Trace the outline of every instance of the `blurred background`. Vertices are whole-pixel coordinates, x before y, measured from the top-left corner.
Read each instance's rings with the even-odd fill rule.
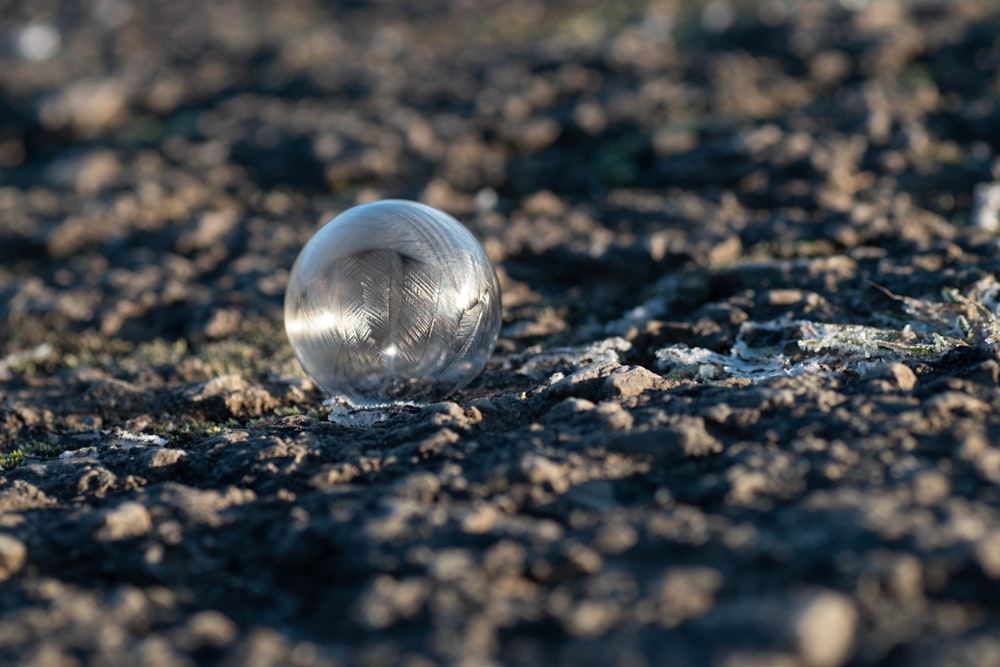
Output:
[[[997,8],[990,0],[826,0],[561,2],[440,0],[417,3],[240,0],[208,3],[116,0],[6,2],[0,11],[0,355],[46,342],[74,355],[107,339],[141,342],[160,338],[198,343],[239,335],[283,351],[279,309],[285,280],[295,254],[319,223],[353,203],[389,196],[420,199],[462,218],[479,236],[502,271],[510,319],[528,318],[529,340],[619,312],[669,268],[695,268],[751,255],[823,254],[865,245],[920,241],[971,223],[975,188],[996,178],[1000,88]],[[546,323],[539,302],[565,314],[561,324]]]

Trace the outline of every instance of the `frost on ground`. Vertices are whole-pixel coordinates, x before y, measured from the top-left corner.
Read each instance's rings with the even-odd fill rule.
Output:
[[[908,359],[933,359],[957,348],[981,345],[996,347],[999,341],[1000,285],[992,275],[976,282],[964,295],[951,287],[943,290],[940,301],[890,295],[902,303],[908,320],[901,328],[879,327],[861,324],[841,324],[802,320],[777,319],[761,323],[745,321],[740,327],[736,342],[728,354],[680,345],[664,347],[655,352],[659,370],[676,379],[686,378],[706,381],[735,377],[757,381],[776,376],[835,371],[863,374],[882,363]],[[766,339],[767,345],[757,343]]]
[[[603,362],[619,362],[621,353],[628,351],[632,346],[629,341],[617,336],[577,346],[545,348],[541,346],[532,346],[508,360],[509,365],[516,368],[517,374],[530,375],[541,370],[556,368],[562,366],[580,367],[587,364]]]

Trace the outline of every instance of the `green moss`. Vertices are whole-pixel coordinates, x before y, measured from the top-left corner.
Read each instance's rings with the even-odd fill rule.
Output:
[[[315,407],[311,408],[306,412],[306,416],[310,417],[310,418],[324,421],[328,420],[331,413],[331,409],[325,405]]]
[[[31,457],[48,458],[57,456],[63,452],[80,447],[79,443],[74,441],[68,442],[66,439],[54,434],[50,434],[47,438],[32,440],[28,442],[18,450],[25,456]]]
[[[269,414],[243,421],[231,417],[222,421],[213,421],[193,418],[189,419],[182,418],[159,421],[151,427],[151,432],[168,440],[172,445],[188,440],[196,441],[206,439],[220,434],[227,430],[236,429],[256,430],[273,423],[283,417],[302,414],[302,410],[297,406],[283,406],[275,409]],[[310,409],[306,414],[311,417],[318,419],[325,419],[329,414],[329,410]]]
[[[234,374],[245,375],[298,375],[302,374],[286,341],[284,332],[272,327],[258,326],[242,331],[239,336],[211,342],[200,345],[194,352],[194,356],[201,360],[216,375]]]
[[[181,420],[169,420],[161,421],[153,425],[151,429],[152,433],[168,440],[169,444],[176,444],[188,440],[200,440],[209,438],[219,434],[228,429],[241,427],[241,422],[231,418],[221,422],[203,420],[199,419]]]
[[[0,455],[0,469],[5,470],[10,470],[24,463],[24,457],[20,450],[15,450]]]
[[[194,360],[199,360],[208,374],[212,376],[235,374],[246,376],[301,375],[280,323],[260,317],[243,322],[238,332],[227,338],[196,343],[192,343],[185,339],[157,339],[136,343],[121,339],[101,336],[94,332],[83,333],[71,341],[50,341],[55,350],[39,369],[36,365],[25,368],[26,372],[70,370],[86,367],[102,370],[115,377],[144,374],[151,370],[161,374],[170,373]]]
[[[37,438],[24,441],[15,449],[0,455],[0,469],[9,470],[26,462],[30,459],[46,459],[55,458],[64,452],[80,448],[87,445],[73,437],[52,433],[43,438]]]
[[[254,418],[247,421],[243,426],[248,430],[256,430],[275,422],[276,418],[273,416],[266,416],[264,417]]]
[[[611,32],[617,32],[631,24],[636,24],[643,15],[643,3],[629,2],[601,3],[594,7],[581,10],[556,18],[547,29],[553,36],[573,43],[594,43],[602,39]]]

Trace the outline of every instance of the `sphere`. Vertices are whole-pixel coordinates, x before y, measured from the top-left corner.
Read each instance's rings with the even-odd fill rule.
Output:
[[[475,237],[453,217],[431,207],[411,201],[385,200],[356,206],[331,219],[307,242],[293,265],[285,295],[284,312],[286,334],[302,368],[322,390],[358,406],[440,399],[466,385],[482,371],[496,344],[501,323],[501,296],[495,270]]]

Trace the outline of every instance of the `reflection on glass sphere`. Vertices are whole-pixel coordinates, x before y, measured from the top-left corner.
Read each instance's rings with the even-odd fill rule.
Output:
[[[304,370],[323,390],[359,406],[439,399],[467,384],[482,371],[495,346],[502,321],[499,282],[486,253],[470,232],[453,217],[421,203],[388,199],[354,207],[328,221],[305,245],[293,266],[286,291],[284,307],[285,328],[293,350]]]

